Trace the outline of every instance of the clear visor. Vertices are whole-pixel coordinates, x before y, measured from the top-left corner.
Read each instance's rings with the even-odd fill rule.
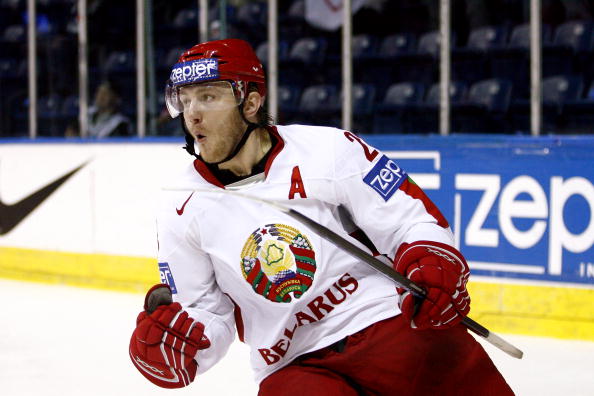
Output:
[[[179,113],[197,111],[219,111],[236,107],[242,103],[244,98],[243,90],[238,87],[235,83],[228,81],[219,81],[221,80],[188,85],[174,86],[170,81],[167,83],[165,95],[167,108],[172,118],[178,117]]]

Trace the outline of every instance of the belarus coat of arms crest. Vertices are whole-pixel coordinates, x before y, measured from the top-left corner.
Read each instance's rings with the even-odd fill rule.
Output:
[[[315,253],[308,238],[295,228],[281,224],[268,224],[253,231],[244,245],[241,254],[241,268],[243,276],[252,287],[254,291],[271,301],[287,303],[292,301],[292,297],[299,299],[309,288],[313,281],[316,268]]]

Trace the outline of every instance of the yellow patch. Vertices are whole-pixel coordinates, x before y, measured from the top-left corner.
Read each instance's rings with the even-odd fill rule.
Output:
[[[144,293],[151,286],[160,282],[157,260],[152,258],[118,256],[102,254],[89,254],[25,249],[0,247],[0,277],[38,282],[66,284],[75,286]]]

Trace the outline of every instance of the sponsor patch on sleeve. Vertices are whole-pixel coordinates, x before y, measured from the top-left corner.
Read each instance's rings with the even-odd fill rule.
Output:
[[[364,178],[363,181],[373,189],[387,202],[397,190],[402,183],[408,178],[407,174],[394,162],[385,155],[384,154],[367,174]]]
[[[167,262],[162,262],[164,263],[159,263],[159,269],[161,281],[161,283],[169,285],[173,294],[177,294],[177,290],[175,284],[174,279],[169,266]]]

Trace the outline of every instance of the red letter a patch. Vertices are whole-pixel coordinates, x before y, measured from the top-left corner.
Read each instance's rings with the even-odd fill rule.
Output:
[[[295,194],[299,194],[303,198],[307,198],[304,186],[300,173],[299,166],[294,166],[291,177],[291,187],[289,193],[289,199],[294,199]]]

